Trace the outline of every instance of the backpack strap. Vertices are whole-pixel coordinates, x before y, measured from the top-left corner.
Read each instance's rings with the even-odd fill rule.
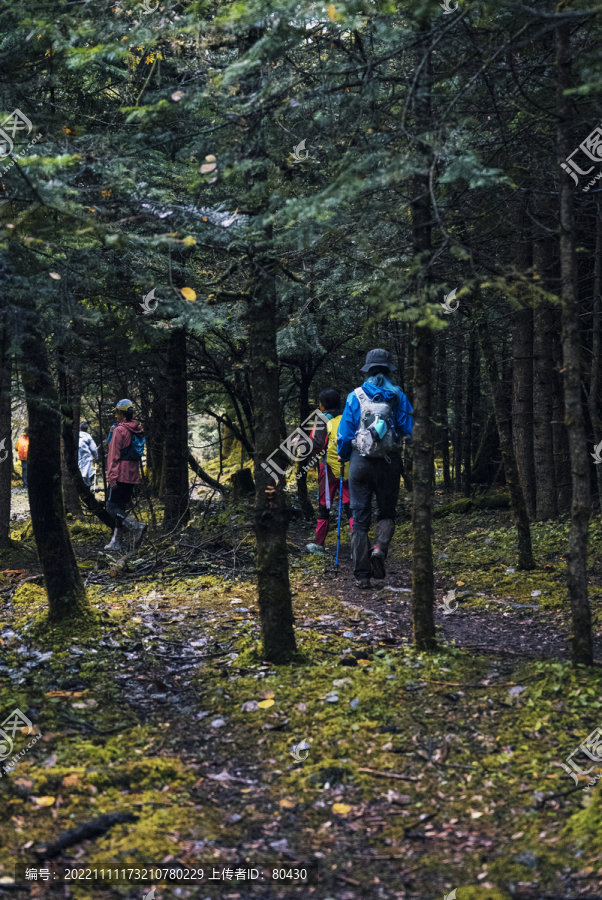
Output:
[[[360,403],[361,408],[368,400],[367,396],[361,387],[357,387],[354,391]]]

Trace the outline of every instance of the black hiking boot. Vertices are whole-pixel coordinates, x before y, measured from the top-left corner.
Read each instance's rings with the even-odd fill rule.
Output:
[[[361,578],[356,580],[356,586],[361,590],[371,590],[370,578]]]
[[[382,580],[386,577],[385,560],[385,556],[382,550],[381,550],[377,544],[372,551],[370,559],[372,577],[378,580]]]

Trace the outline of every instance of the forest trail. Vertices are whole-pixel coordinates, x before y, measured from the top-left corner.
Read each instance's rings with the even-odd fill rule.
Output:
[[[568,663],[540,660],[553,652],[566,659],[567,609],[515,609],[506,590],[473,597],[468,576],[437,575],[438,619],[443,640],[435,655],[419,654],[412,647],[408,600],[396,591],[357,592],[352,582],[347,533],[343,535],[339,578],[303,549],[311,529],[294,527],[289,540],[296,633],[303,663],[277,667],[257,655],[259,628],[256,587],[252,578],[166,572],[150,579],[108,569],[93,525],[71,525],[81,565],[98,579],[88,586],[101,622],[99,631],[63,647],[33,648],[27,637],[28,626],[45,607],[44,593],[36,584],[24,583],[3,606],[0,636],[5,648],[3,703],[16,702],[42,734],[40,742],[0,781],[0,814],[13,825],[1,854],[2,876],[11,877],[13,863],[38,864],[61,834],[110,812],[126,817],[93,840],[73,831],[64,848],[45,862],[50,868],[116,866],[210,867],[265,866],[267,871],[303,867],[320,883],[273,885],[236,883],[157,887],[155,898],[202,897],[312,896],[342,900],[440,896],[457,886],[460,897],[501,900],[512,897],[597,895],[595,871],[602,865],[602,841],[589,837],[585,851],[580,835],[592,827],[582,778],[577,789],[560,767],[565,751],[598,725],[595,709],[602,709],[602,672],[574,670]],[[410,587],[408,523],[399,525],[384,586]],[[478,525],[478,515],[450,518],[437,525],[435,545],[443,539],[453,564],[453,535],[460,544]],[[441,597],[458,580],[468,592],[456,614],[440,615]],[[142,897],[141,887],[95,886],[95,897]],[[42,884],[10,891],[10,897],[45,897]],[[487,522],[503,539],[507,523],[499,512]],[[306,741],[308,758],[297,763],[290,751]],[[36,573],[36,565],[22,565],[12,584]],[[134,562],[141,568],[153,555],[148,546]],[[89,897],[86,888],[72,884],[70,897]]]

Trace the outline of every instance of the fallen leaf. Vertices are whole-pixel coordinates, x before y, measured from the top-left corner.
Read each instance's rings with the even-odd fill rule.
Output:
[[[195,291],[189,287],[185,287],[180,290],[182,294],[187,301],[191,302],[195,301],[197,296]]]
[[[55,802],[55,797],[51,796],[47,796],[37,797],[33,796],[29,798],[35,802],[38,808],[48,807],[52,806]]]
[[[33,787],[33,781],[27,778],[22,777],[15,779],[13,783],[18,787],[26,789]]]
[[[262,691],[257,695],[263,700],[271,699],[275,697],[275,693],[271,691]]]
[[[511,838],[513,840],[517,840],[519,839],[524,835],[524,831],[520,831],[512,835]]]
[[[342,803],[333,803],[332,810],[334,814],[345,816],[351,811],[352,806]]]
[[[252,712],[256,711],[259,707],[258,702],[254,700],[250,700],[242,704],[241,711],[244,712]]]
[[[182,91],[177,91],[173,93],[172,92],[171,99],[176,102],[180,101],[183,98],[184,94]]]
[[[193,236],[188,236],[183,240],[183,244],[187,246],[191,246],[196,244],[196,240]]]
[[[54,691],[46,692],[44,696],[51,698],[68,698],[72,697],[74,698],[83,696],[88,691],[86,690],[82,691]]]
[[[55,272],[50,272],[50,277],[54,280],[61,280],[61,275]]]
[[[216,163],[203,163],[200,168],[200,172],[201,174],[205,174],[212,171],[216,169]]]
[[[208,162],[215,162],[216,160],[216,156],[212,154],[210,154],[205,156],[205,160]]]
[[[365,659],[358,659],[357,662],[358,665],[369,665],[371,664],[371,660]]]
[[[297,803],[295,800],[285,798],[280,800],[280,806],[283,808],[291,809],[296,807]]]
[[[270,708],[275,705],[275,701],[272,699],[265,699],[267,700],[263,700],[258,703],[258,707],[264,709]]]
[[[77,784],[79,780],[79,777],[77,773],[73,773],[66,776],[64,776],[61,783],[63,787],[67,787],[72,786]]]

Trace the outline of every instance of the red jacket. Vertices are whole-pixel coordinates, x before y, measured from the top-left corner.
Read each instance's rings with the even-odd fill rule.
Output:
[[[139,461],[120,460],[121,452],[131,443],[132,433],[143,434],[143,429],[139,422],[133,420],[129,422],[123,422],[116,426],[109,444],[107,466],[107,481],[110,486],[114,486],[118,482],[138,485],[140,482],[140,465]]]

